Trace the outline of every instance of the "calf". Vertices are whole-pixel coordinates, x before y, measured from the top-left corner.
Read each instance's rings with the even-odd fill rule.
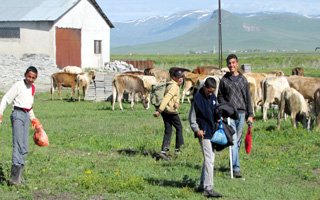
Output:
[[[291,116],[291,121],[294,128],[296,129],[297,125],[297,122],[300,121],[303,125],[304,128],[309,129],[309,123],[308,123],[310,119],[310,111],[308,107],[308,105],[304,98],[298,91],[293,88],[285,88],[281,94],[281,97],[278,116],[277,127],[279,130],[280,128],[281,122],[281,118],[284,114],[285,113]]]
[[[116,98],[118,99],[120,109],[123,110],[122,104],[122,100],[124,92],[132,93],[132,98],[134,97],[137,92],[142,98],[142,102],[144,107],[147,108],[148,101],[147,98],[147,91],[145,87],[144,86],[143,82],[139,77],[132,75],[125,75],[121,74],[115,76],[112,83],[112,91],[113,97],[112,106],[112,110],[114,110]],[[134,99],[132,99],[131,102],[131,107],[133,110],[134,103]]]
[[[84,99],[89,87],[90,83],[95,80],[95,71],[93,70],[88,71],[90,72],[86,72],[84,73],[78,74],[77,79],[77,86],[78,100],[80,101],[80,90],[81,88],[83,92],[83,99]]]
[[[61,93],[62,86],[63,87],[70,87],[71,89],[71,98],[72,100],[74,95],[77,82],[77,74],[70,73],[64,72],[58,72],[51,75],[51,98],[53,101],[53,94],[55,89],[58,88],[58,93],[61,100],[62,100]]]

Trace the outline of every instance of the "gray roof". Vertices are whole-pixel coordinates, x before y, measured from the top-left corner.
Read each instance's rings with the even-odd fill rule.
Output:
[[[56,21],[71,9],[78,3],[82,0],[0,0],[0,21],[4,22],[15,21]],[[96,2],[95,0],[88,0],[96,9],[112,29],[114,27],[110,20],[107,17]]]

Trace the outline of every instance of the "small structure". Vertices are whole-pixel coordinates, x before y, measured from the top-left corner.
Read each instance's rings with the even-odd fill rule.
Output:
[[[103,67],[104,63],[110,61],[110,31],[114,26],[101,9],[95,0],[0,0],[0,54],[6,54],[20,57],[25,54],[42,54],[47,55],[54,59],[58,67],[73,66],[96,68],[97,67]]]
[[[249,64],[243,64],[242,63],[241,68],[244,73],[251,72],[251,65]]]

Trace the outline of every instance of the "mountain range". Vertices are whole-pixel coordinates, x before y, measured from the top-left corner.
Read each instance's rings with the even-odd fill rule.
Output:
[[[152,17],[124,22],[114,22],[115,28],[111,30],[111,54],[127,54],[131,53],[152,54],[175,54],[198,53],[205,53],[216,52],[218,48],[218,11],[200,10],[195,10],[176,13],[169,16],[157,17]],[[304,16],[292,13],[274,13],[270,12],[250,13],[232,13],[222,9],[222,48],[224,52],[255,52],[260,51],[265,52],[294,51],[314,51],[316,46],[320,46],[320,16]]]

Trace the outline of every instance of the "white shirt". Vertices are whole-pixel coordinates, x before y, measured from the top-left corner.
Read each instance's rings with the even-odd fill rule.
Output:
[[[32,108],[34,100],[34,96],[32,94],[32,87],[27,87],[27,86],[24,81],[24,80],[15,83],[7,92],[3,97],[1,101],[0,108],[0,113],[2,116],[7,106],[13,102],[13,106],[19,107],[22,108],[31,109],[29,112],[31,120],[35,118],[35,116]]]

